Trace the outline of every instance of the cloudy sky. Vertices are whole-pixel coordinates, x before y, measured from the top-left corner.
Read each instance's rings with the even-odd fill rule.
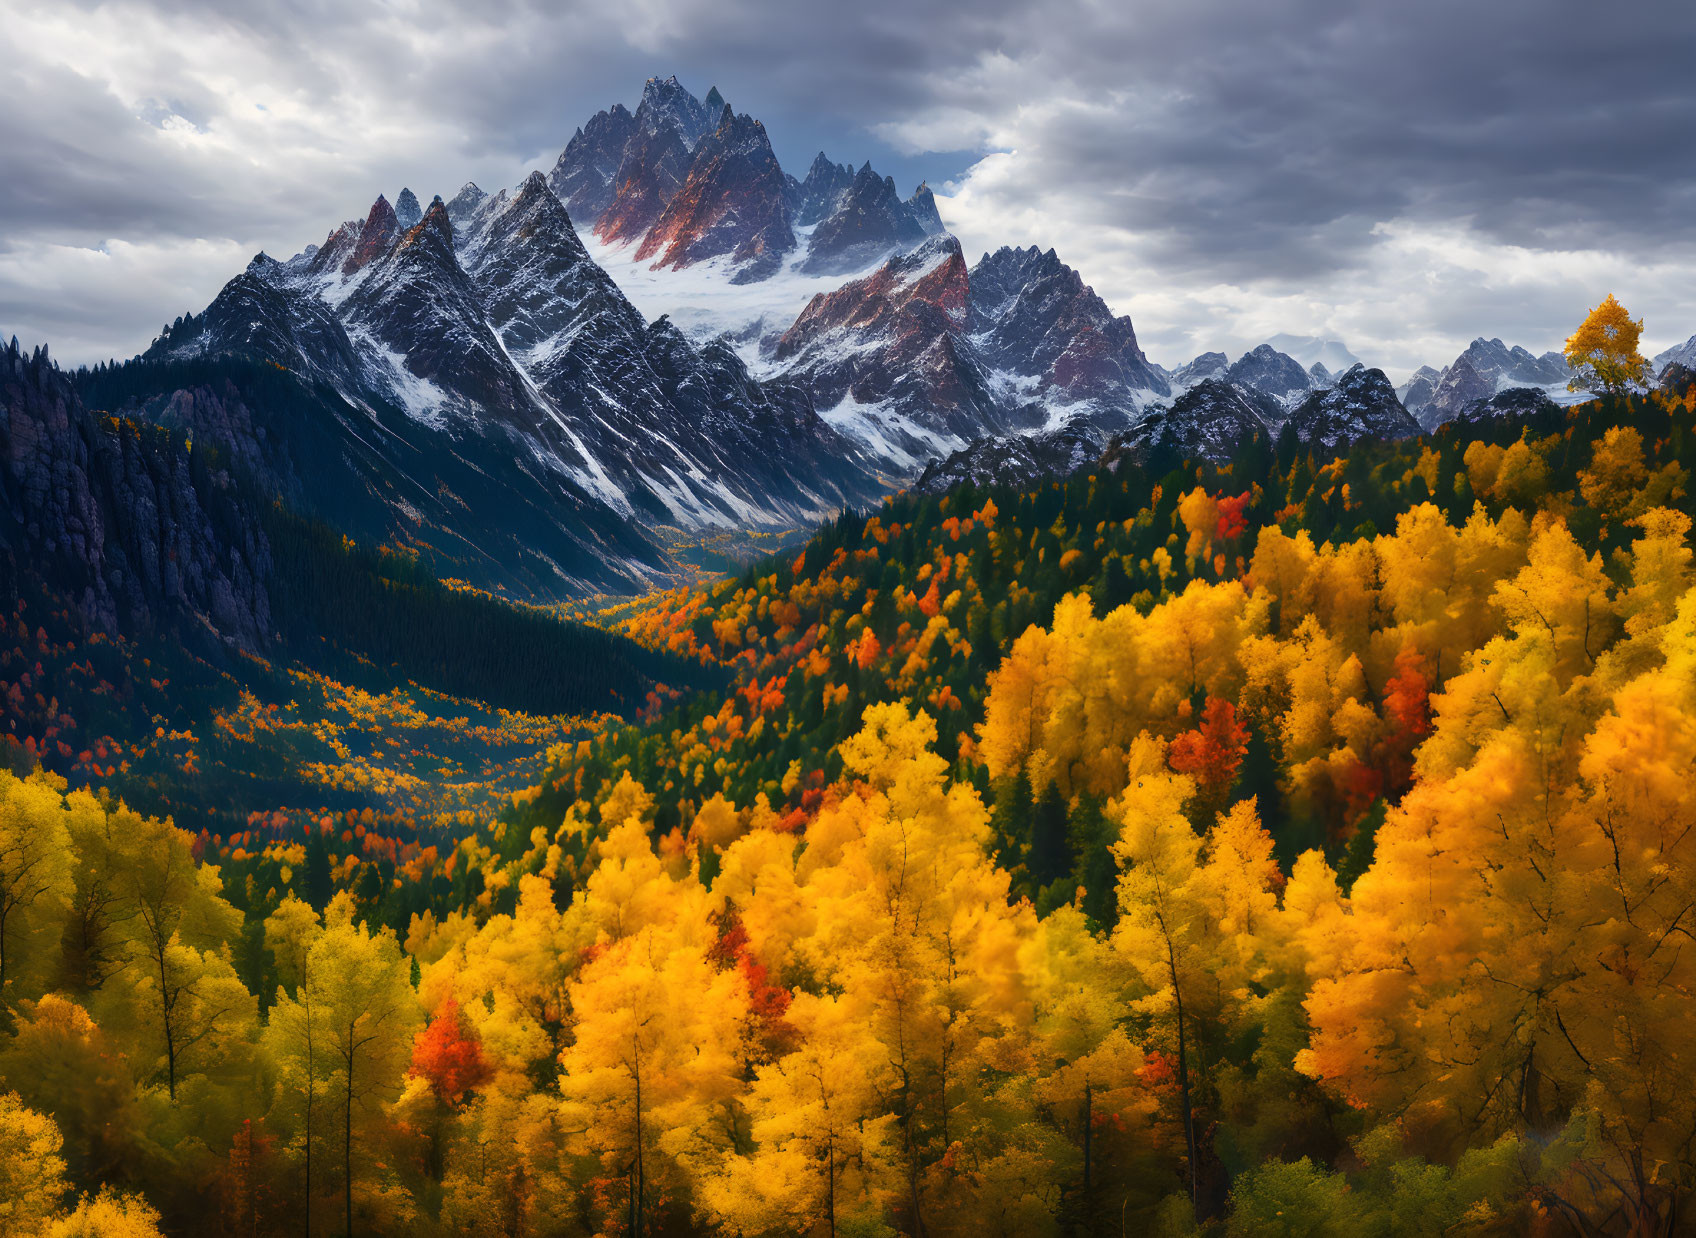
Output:
[[[1477,334],[1549,349],[1609,290],[1645,320],[1648,353],[1696,333],[1696,7],[1687,0],[1641,0],[1609,7],[1558,0],[1044,0],[854,0],[635,0],[545,4],[506,0],[275,0],[262,4],[0,1],[0,327],[73,363],[140,351],[168,318],[202,308],[255,251],[291,254],[402,185],[447,196],[468,178],[493,188],[551,163],[578,123],[615,100],[634,106],[645,76],[673,73],[700,95],[715,83],[735,107],[763,118],[782,162],[799,175],[816,150],[895,174],[904,192],[926,177],[970,255],[1000,244],[1054,246],[1118,311],[1131,314],[1149,355],[1170,366],[1208,348],[1236,353],[1278,332],[1333,337],[1393,374],[1450,359]]]

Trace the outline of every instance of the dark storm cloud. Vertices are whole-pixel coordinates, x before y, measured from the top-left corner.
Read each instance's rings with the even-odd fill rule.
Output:
[[[634,105],[643,77],[675,71],[697,94],[716,84],[737,109],[763,118],[785,165],[800,173],[815,150],[896,173],[904,192],[921,177],[956,181],[943,213],[971,243],[1055,243],[1116,304],[1129,299],[1174,341],[1246,333],[1305,292],[1340,305],[1420,298],[1409,339],[1542,331],[1571,312],[1534,306],[1550,289],[1524,274],[1521,253],[1608,252],[1628,269],[1689,272],[1696,241],[1695,9],[1683,1],[1598,8],[1565,0],[1235,3],[939,3],[923,0],[806,4],[743,0],[631,0],[620,5],[496,3],[71,4],[0,0],[0,275],[0,328],[51,328],[105,352],[141,347],[155,322],[197,305],[164,303],[140,320],[128,294],[103,303],[75,280],[161,272],[175,254],[182,275],[161,290],[205,300],[230,273],[227,252],[296,248],[400,185],[447,194],[469,177],[494,186],[551,161],[578,123],[615,100]],[[1667,291],[1656,308],[1696,320],[1696,301]],[[1551,276],[1562,287],[1584,288],[1590,269]],[[1221,284],[1233,290],[1225,304],[1198,299]],[[1487,309],[1500,323],[1456,326]]]

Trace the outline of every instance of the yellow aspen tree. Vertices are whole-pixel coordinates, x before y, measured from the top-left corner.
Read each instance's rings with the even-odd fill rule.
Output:
[[[650,1228],[649,1198],[653,1182],[670,1180],[679,1161],[721,1152],[722,1133],[711,1129],[724,1106],[742,1090],[737,1051],[747,991],[739,971],[713,968],[699,942],[705,924],[693,925],[694,935],[649,924],[630,936],[607,940],[569,989],[575,1019],[573,1043],[561,1053],[560,1121],[573,1144],[598,1159],[611,1178],[625,1180],[626,1233],[639,1236]]]
[[[892,1085],[881,1047],[867,1039],[868,1013],[851,993],[838,997],[799,994],[785,1016],[797,1031],[798,1048],[761,1067],[747,1099],[755,1150],[747,1156],[732,1154],[703,1187],[704,1203],[721,1227],[743,1233],[820,1233],[835,1238],[841,1220],[870,1211],[881,1214],[891,1195],[898,1191],[901,1176],[894,1145],[895,1116],[882,1104]]]
[[[1599,305],[1591,309],[1577,330],[1566,340],[1563,352],[1568,365],[1577,371],[1568,385],[1570,390],[1586,390],[1594,392],[1619,393],[1643,378],[1648,363],[1637,350],[1643,325],[1641,318],[1636,321],[1610,293]]]
[[[1028,985],[1018,962],[1018,944],[1035,929],[1029,905],[1008,906],[1008,876],[987,862],[988,814],[972,787],[948,782],[946,762],[930,750],[937,734],[931,717],[897,704],[868,707],[862,730],[842,745],[843,761],[859,784],[858,792],[822,814],[808,832],[827,840],[836,862],[821,867],[802,866],[817,929],[797,950],[814,974],[866,1002],[869,1032],[885,1053],[892,1085],[885,1104],[894,1112],[906,1189],[897,1211],[910,1229],[919,1233],[932,1223],[925,1185],[965,1136],[983,1130],[974,1117],[987,1101],[979,1083],[986,1065],[1027,1050],[1024,1020],[1017,1015],[1029,1002]],[[986,1150],[966,1145],[962,1155]]]
[[[293,999],[281,991],[267,1031],[274,1052],[305,1094],[306,1141],[310,1209],[313,1104],[321,1094],[338,1129],[345,1233],[354,1233],[355,1142],[381,1122],[383,1105],[399,1096],[420,1011],[410,980],[410,967],[391,934],[370,935],[361,927],[340,924],[323,930],[307,952],[306,972]]]
[[[0,1025],[10,1026],[12,1006],[18,1001],[38,997],[50,981],[52,957],[72,892],[69,858],[70,840],[62,797],[63,781],[41,772],[21,781],[8,770],[0,770]]]
[[[52,1118],[25,1107],[16,1093],[4,1093],[0,1095],[0,1231],[21,1235],[38,1233],[57,1212],[70,1187],[65,1177],[66,1165],[61,1153],[64,1139]]]
[[[217,867],[195,863],[192,836],[167,820],[131,816],[124,824],[125,863],[119,885],[128,908],[123,926],[133,963],[144,978],[143,987],[118,997],[121,1002],[138,1000],[150,1011],[162,1074],[173,1102],[185,1067],[184,1055],[217,1029],[221,1021],[244,1018],[248,1013],[229,984],[234,970],[215,953],[238,934],[242,917],[222,896]]]
[[[265,920],[264,925],[266,947],[272,957],[279,981],[285,992],[293,996],[306,972],[307,958],[312,944],[323,930],[318,914],[311,906],[290,892]]]
[[[1192,1205],[1199,1205],[1199,1154],[1191,1076],[1196,995],[1205,982],[1203,911],[1191,891],[1202,842],[1182,810],[1193,792],[1193,780],[1167,771],[1160,742],[1144,734],[1133,746],[1130,758],[1130,784],[1111,810],[1120,822],[1122,833],[1112,849],[1122,869],[1117,889],[1120,914],[1113,941],[1139,974],[1149,994],[1137,1004],[1149,1015],[1170,1020],[1180,1097],[1180,1118],[1186,1146],[1186,1173]]]

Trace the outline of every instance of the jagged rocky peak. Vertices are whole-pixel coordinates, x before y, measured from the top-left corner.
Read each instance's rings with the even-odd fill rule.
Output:
[[[735,281],[748,282],[773,274],[796,243],[791,221],[788,186],[762,123],[745,114],[736,115],[728,105],[723,108],[717,128],[697,146],[681,185],[644,237],[635,254],[636,261],[656,258],[655,266],[681,268],[725,255],[739,268]]]
[[[613,201],[614,180],[623,161],[625,149],[635,129],[635,116],[622,104],[616,104],[598,113],[576,131],[557,161],[549,177],[550,186],[575,217],[593,224]]]
[[[1651,378],[1659,379],[1664,376],[1669,366],[1676,364],[1696,371],[1696,334],[1685,342],[1665,350],[1654,357],[1650,362],[1649,371]]]
[[[1569,368],[1560,352],[1549,351],[1539,356],[1520,346],[1507,347],[1502,340],[1479,337],[1472,342],[1462,356],[1479,374],[1503,387],[1508,384],[1547,386],[1565,382],[1570,376]]]
[[[410,188],[406,186],[399,194],[394,205],[395,213],[401,230],[408,230],[420,222],[423,215],[423,211],[416,196]]]
[[[365,267],[387,252],[402,231],[395,211],[384,196],[380,195],[372,206],[360,233],[357,242],[342,264],[341,270],[344,275],[350,275]]]
[[[645,81],[642,98],[635,115],[638,125],[652,133],[667,128],[673,129],[690,149],[715,128],[724,104],[721,95],[715,108],[710,108],[681,85],[676,76],[672,75],[665,78],[652,77]]]
[[[1308,369],[1308,376],[1312,389],[1317,390],[1326,389],[1334,385],[1334,377],[1322,362],[1315,361]]]
[[[634,114],[619,103],[598,113],[574,134],[547,177],[553,190],[575,218],[608,240],[629,241],[641,236],[656,220],[679,187],[693,151],[718,125],[726,104],[715,87],[706,101],[698,100],[673,77],[648,79]]]
[[[1116,315],[1075,270],[1060,260],[1053,248],[1043,251],[1034,246],[1027,249],[1004,248],[983,257],[970,273],[968,333],[991,368],[1008,374],[1039,378],[1042,392],[1065,402],[1093,401],[1104,425],[1127,424],[1152,398],[1169,394],[1169,384],[1141,352],[1130,318]]]
[[[675,77],[649,79],[635,114],[632,131],[623,148],[618,168],[610,182],[611,200],[595,223],[595,234],[610,242],[623,243],[639,239],[654,225],[679,190],[689,170],[692,154],[705,136],[715,131],[723,115],[709,115],[704,105],[680,85]]]
[[[797,187],[794,206],[796,223],[801,226],[812,226],[835,211],[840,199],[854,183],[854,171],[850,165],[833,163],[821,149],[812,162],[805,177]]]
[[[892,257],[877,270],[834,291],[815,295],[778,344],[776,354],[779,361],[793,356],[826,332],[848,328],[862,333],[895,326],[902,313],[919,304],[935,311],[956,332],[966,324],[969,276],[958,240],[945,234],[910,252]]]
[[[460,239],[460,261],[476,283],[491,322],[512,355],[524,360],[552,340],[573,339],[591,314],[604,318],[603,331],[619,327],[628,334],[641,327],[641,319],[590,258],[564,207],[540,173],[533,173],[511,196],[494,198]]]
[[[418,226],[431,228],[441,231],[451,245],[453,237],[453,226],[446,205],[440,195],[435,195],[425,212]]]
[[[926,182],[921,182],[906,204],[913,217],[928,234],[935,235],[945,231],[933,194]]]
[[[1307,372],[1295,359],[1267,344],[1262,344],[1241,357],[1228,368],[1225,377],[1230,381],[1271,395],[1287,405],[1299,400],[1311,390],[1311,381]]]
[[[1469,409],[1472,405],[1512,386],[1540,387],[1550,392],[1563,390],[1572,373],[1561,353],[1550,351],[1539,356],[1521,347],[1508,347],[1500,339],[1477,338],[1431,382],[1430,394],[1419,404],[1411,402],[1426,394],[1409,383],[1409,409],[1416,409],[1421,426],[1430,430]]]
[[[1384,371],[1357,363],[1337,378],[1334,388],[1312,393],[1291,412],[1286,427],[1293,430],[1298,441],[1330,450],[1361,440],[1392,440],[1416,436],[1421,431],[1417,422],[1407,413]]]
[[[1473,405],[1487,399],[1497,391],[1495,375],[1480,372],[1468,354],[1464,353],[1441,373],[1432,387],[1429,398],[1419,410],[1418,419],[1424,429],[1431,430],[1451,419]]]
[[[473,182],[467,182],[445,206],[449,219],[455,223],[461,223],[470,217],[483,203],[489,195]]]
[[[848,187],[837,195],[833,209],[820,221],[812,236],[807,257],[801,268],[810,273],[837,274],[860,270],[894,252],[900,252],[923,243],[933,233],[915,214],[912,206],[901,200],[892,178],[879,176],[867,161],[855,174]]]
[[[888,260],[873,272],[813,299],[777,344],[775,359],[786,364],[785,376],[810,388],[824,417],[896,476],[914,476],[928,459],[950,453],[983,436],[1036,428],[1047,418],[1040,405],[1005,408],[965,335],[969,276],[956,238],[944,235]]]

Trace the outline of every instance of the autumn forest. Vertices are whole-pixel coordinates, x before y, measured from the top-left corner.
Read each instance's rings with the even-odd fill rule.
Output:
[[[1035,485],[896,494],[730,576],[563,614],[437,579],[402,549],[368,549],[276,510],[265,517],[292,625],[267,657],[92,629],[53,583],[16,590],[0,633],[0,1233],[66,1235],[357,1234],[850,1236],[1664,1234],[1688,1232],[1696,1173],[1696,597],[1690,494],[1696,462],[1696,389],[1647,391],[1620,371],[1571,408],[1453,422],[1419,438],[1325,452],[1285,436],[1249,440],[1225,464],[1125,454]]]

